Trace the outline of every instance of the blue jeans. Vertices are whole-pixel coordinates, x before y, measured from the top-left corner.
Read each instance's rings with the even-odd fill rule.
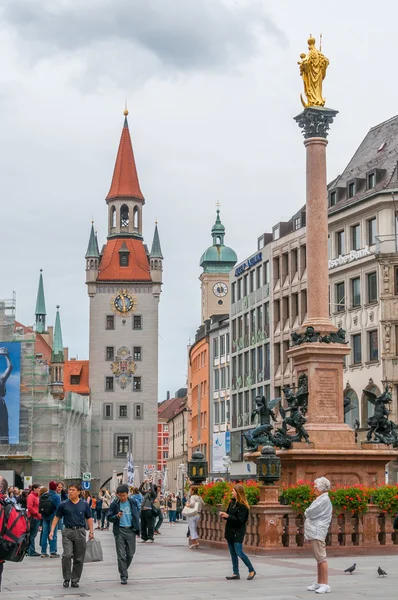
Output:
[[[36,519],[32,518],[30,520],[30,542],[28,550],[28,554],[29,556],[33,556],[36,552],[35,547],[35,540],[39,529],[40,521]]]
[[[176,511],[174,510],[170,510],[168,511],[169,521],[170,523],[174,522],[175,524],[176,520]]]
[[[233,569],[233,574],[239,576],[239,563],[238,558],[240,558],[247,568],[248,568],[249,572],[253,572],[254,568],[247,555],[243,551],[243,544],[239,542],[228,541],[228,546],[232,561]]]
[[[53,540],[49,540],[48,537],[51,530],[52,519],[43,519],[42,526],[42,533],[41,550],[42,554],[47,554],[47,545],[49,542],[50,553],[54,555],[57,551],[57,527],[54,532]]]

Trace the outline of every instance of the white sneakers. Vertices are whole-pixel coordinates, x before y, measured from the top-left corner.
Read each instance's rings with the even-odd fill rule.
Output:
[[[316,591],[320,586],[321,588],[321,584],[315,583],[307,587],[307,590],[310,591]]]
[[[331,591],[330,585],[322,584],[315,583],[307,587],[308,592],[309,591],[314,591],[318,594],[323,594],[332,592]]]

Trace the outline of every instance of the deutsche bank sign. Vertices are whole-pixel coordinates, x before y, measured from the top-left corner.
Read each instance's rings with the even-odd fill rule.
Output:
[[[363,249],[357,250],[353,250],[348,254],[344,255],[340,255],[336,258],[328,261],[328,269],[332,269],[368,256],[372,255],[372,253],[367,245]]]
[[[247,260],[235,269],[235,277],[237,277],[243,273],[245,271],[249,269],[258,263],[262,261],[262,252],[258,252],[257,254]]]

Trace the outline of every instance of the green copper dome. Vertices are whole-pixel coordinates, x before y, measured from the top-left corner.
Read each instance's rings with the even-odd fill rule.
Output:
[[[211,246],[205,251],[200,260],[200,265],[205,273],[226,273],[230,271],[237,262],[237,255],[233,249],[224,245],[225,228],[220,219],[220,212],[218,209],[216,221],[212,229],[213,245]]]

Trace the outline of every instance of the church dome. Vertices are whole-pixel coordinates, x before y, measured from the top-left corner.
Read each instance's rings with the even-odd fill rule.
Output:
[[[220,212],[218,209],[216,221],[212,229],[213,245],[208,248],[203,254],[200,260],[200,266],[203,268],[204,272],[213,273],[227,273],[234,267],[237,262],[237,256],[235,251],[231,248],[224,245],[225,228],[220,219]]]

